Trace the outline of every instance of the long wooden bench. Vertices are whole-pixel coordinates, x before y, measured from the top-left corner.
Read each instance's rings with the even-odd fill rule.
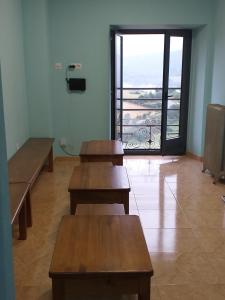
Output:
[[[9,161],[8,165],[9,181],[11,183],[25,182],[32,185],[34,183],[38,176],[46,161],[48,162],[48,171],[53,172],[53,156],[52,145],[55,139],[49,138],[30,138],[15,154]]]
[[[19,230],[19,239],[24,240],[26,239],[27,235],[27,226],[31,226],[31,214],[30,197],[30,193],[29,191],[30,185],[26,183],[10,183],[9,186],[11,210],[11,224],[13,224],[17,218],[18,216]]]
[[[49,138],[29,138],[25,143],[13,156],[8,162],[8,169],[10,189],[11,213],[11,223],[13,224],[17,216],[19,217],[19,221],[20,239],[26,239],[26,229],[24,224],[32,227],[32,214],[30,196],[30,191],[40,172],[47,163],[47,167],[49,172],[53,172],[53,151],[52,146],[55,139]]]

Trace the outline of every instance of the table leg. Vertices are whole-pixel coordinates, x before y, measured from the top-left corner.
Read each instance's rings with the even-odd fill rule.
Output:
[[[26,240],[27,236],[27,222],[26,205],[26,199],[23,203],[22,207],[19,213],[19,239],[22,240]]]
[[[122,166],[123,166],[123,156],[121,157],[112,157],[111,160],[113,164],[113,165],[117,166],[115,165]]]
[[[125,214],[129,214],[129,194],[128,192],[125,196],[124,194],[124,206]]]
[[[52,146],[48,156],[48,172],[53,172],[53,149]]]
[[[123,156],[122,156],[118,158],[118,165],[123,166]]]
[[[55,300],[63,300],[64,298],[64,281],[59,279],[52,279],[52,299]]]
[[[29,190],[26,196],[26,205],[27,221],[27,226],[30,227],[32,226],[32,212],[31,203],[30,190]]]
[[[72,195],[71,194],[70,192],[70,214],[73,215],[76,213],[77,204],[74,200]]]
[[[149,279],[145,280],[143,280],[143,282],[141,284],[139,293],[138,298],[138,300],[150,300],[151,287],[151,283]]]

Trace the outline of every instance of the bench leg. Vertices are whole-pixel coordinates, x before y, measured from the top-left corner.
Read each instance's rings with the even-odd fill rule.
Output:
[[[24,201],[21,209],[19,213],[19,239],[22,240],[26,240],[27,236],[27,218],[26,205],[26,201]]]
[[[52,146],[48,156],[48,172],[53,172],[53,149]]]
[[[128,192],[125,196],[124,194],[124,206],[125,214],[129,214],[129,194]]]
[[[52,279],[52,299],[55,300],[63,300],[64,298],[64,281],[59,279]]]
[[[76,213],[77,204],[72,198],[72,196],[70,196],[70,214],[73,215]]]
[[[27,226],[30,227],[32,226],[32,212],[31,203],[30,190],[29,190],[26,197],[26,205],[27,221]]]
[[[151,287],[150,289],[151,281],[148,279],[145,280],[144,279],[142,283],[141,281],[140,292],[139,290],[138,300],[150,300]]]

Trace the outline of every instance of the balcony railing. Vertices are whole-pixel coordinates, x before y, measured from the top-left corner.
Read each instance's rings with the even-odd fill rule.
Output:
[[[161,146],[161,135],[162,113],[162,88],[123,88],[122,93],[122,100],[121,102],[118,96],[117,101],[117,118],[116,122],[117,126],[117,138],[121,138],[125,149],[144,149],[159,150]],[[181,92],[180,88],[171,88],[169,90],[167,112],[167,139],[174,138],[179,136],[180,110],[180,94]],[[120,90],[118,88],[118,95],[120,94]],[[122,133],[121,131],[122,126]]]

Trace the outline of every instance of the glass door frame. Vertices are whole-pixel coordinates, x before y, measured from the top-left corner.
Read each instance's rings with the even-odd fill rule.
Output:
[[[161,146],[161,155],[180,155],[185,154],[186,150],[187,136],[188,110],[189,96],[190,74],[191,58],[192,30],[167,30],[165,33],[164,60],[163,87],[163,100],[162,123]],[[167,119],[168,107],[169,81],[170,59],[170,37],[183,37],[182,69],[181,74],[181,85],[180,104],[179,127],[179,137],[172,139],[167,139]]]
[[[161,131],[161,145],[159,150],[143,149],[124,149],[125,154],[132,154],[134,155],[139,154],[143,155],[156,154],[169,155],[184,154],[186,150],[187,129],[188,111],[189,88],[190,74],[191,46],[192,31],[188,29],[125,29],[113,26],[110,30],[111,54],[111,139],[115,139],[116,135],[115,133],[116,125],[116,106],[115,102],[116,96],[116,70],[115,61],[116,57],[115,42],[117,35],[124,35],[133,34],[131,35],[140,34],[164,34],[165,37],[164,42],[164,52],[163,75],[162,108]],[[181,95],[180,118],[182,121],[179,125],[180,127],[179,148],[176,152],[176,141],[173,145],[173,140],[166,141],[167,119],[168,84],[169,79],[170,37],[174,36],[184,37],[183,57],[187,59],[183,59],[182,72],[182,90]],[[121,65],[123,65],[123,61],[121,56]],[[122,128],[122,123],[120,125]],[[122,119],[121,115],[120,119]]]

